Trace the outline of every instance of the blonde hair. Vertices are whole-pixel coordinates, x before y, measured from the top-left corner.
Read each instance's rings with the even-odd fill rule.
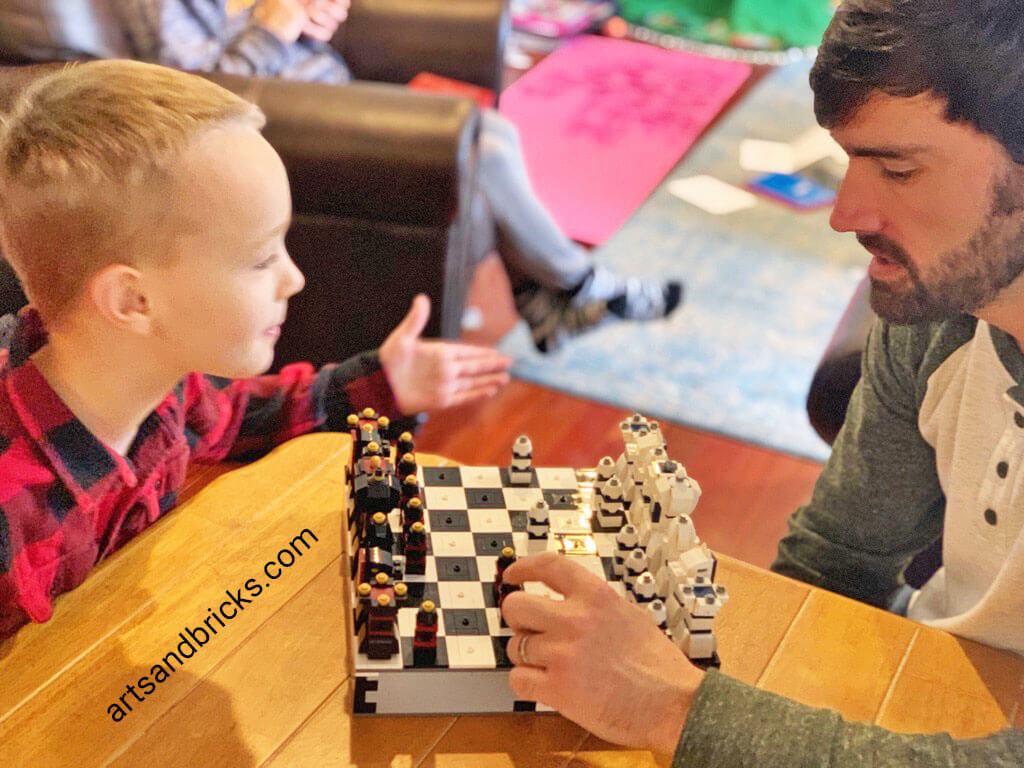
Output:
[[[110,60],[73,64],[31,86],[0,125],[0,249],[17,274],[27,296],[46,321],[58,318],[70,307],[87,281],[98,269],[113,263],[133,264],[166,222],[160,207],[166,207],[181,154],[205,131],[239,125],[261,130],[266,120],[259,107],[199,76],[141,62]]]

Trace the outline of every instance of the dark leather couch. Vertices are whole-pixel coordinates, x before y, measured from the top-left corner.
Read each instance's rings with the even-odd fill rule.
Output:
[[[300,359],[322,364],[378,345],[406,311],[413,296],[422,290],[432,297],[434,311],[427,334],[456,337],[472,267],[479,255],[470,253],[467,228],[469,200],[475,189],[475,143],[479,122],[478,110],[469,99],[411,92],[395,84],[361,82],[336,86],[212,74],[211,78],[261,106],[269,119],[263,133],[280,154],[290,175],[295,220],[286,240],[291,254],[308,279],[306,289],[290,301],[289,316],[278,344],[275,367]],[[404,82],[420,71],[430,71],[497,89],[508,20],[506,0],[355,0],[349,19],[334,42],[342,50],[355,76]],[[107,25],[72,25],[68,19],[105,12],[105,0],[0,0],[0,58],[13,65],[28,61],[120,56],[116,32]],[[6,109],[27,84],[50,69],[46,65],[0,67],[0,110]],[[8,267],[0,262],[0,314],[19,308],[25,301]]]

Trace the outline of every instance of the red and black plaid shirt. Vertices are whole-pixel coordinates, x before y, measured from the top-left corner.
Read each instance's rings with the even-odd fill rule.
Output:
[[[189,463],[254,457],[295,436],[318,430],[345,429],[345,418],[353,409],[369,406],[388,416],[399,416],[393,395],[375,353],[364,353],[338,365],[327,365],[316,372],[308,362],[289,365],[278,374],[242,380],[230,380],[192,373],[179,383],[141,425],[127,456],[122,457],[94,436],[75,417],[28,358],[47,341],[38,313],[29,308],[22,311],[5,344],[0,330],[0,638],[8,636],[27,621],[45,622],[52,616],[52,598],[79,585],[95,565],[174,507]]]

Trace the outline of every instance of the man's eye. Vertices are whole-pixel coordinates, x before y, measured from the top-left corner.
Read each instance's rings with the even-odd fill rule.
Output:
[[[882,172],[885,177],[897,181],[908,181],[917,173],[917,169],[895,169],[883,168]]]

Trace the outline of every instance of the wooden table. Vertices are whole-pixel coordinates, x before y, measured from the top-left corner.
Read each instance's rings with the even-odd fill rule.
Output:
[[[351,450],[347,436],[324,434],[298,438],[257,463],[224,475],[100,566],[81,587],[59,599],[49,624],[29,626],[0,646],[0,766],[276,766],[489,766],[627,766],[667,764],[667,757],[619,750],[555,715],[351,718],[341,565],[341,531],[345,494],[342,471]],[[718,575],[732,595],[717,624],[725,673],[808,703],[836,708],[848,717],[906,731],[947,730],[960,737],[984,735],[1010,723],[1022,727],[1023,660],[723,557]],[[179,644],[179,632],[194,627],[251,578],[269,586],[149,694],[140,702],[125,690]],[[262,568],[286,549],[303,553],[271,583]],[[113,722],[107,709],[123,695],[133,708],[121,722]],[[318,537],[307,547],[290,543],[306,528]]]

